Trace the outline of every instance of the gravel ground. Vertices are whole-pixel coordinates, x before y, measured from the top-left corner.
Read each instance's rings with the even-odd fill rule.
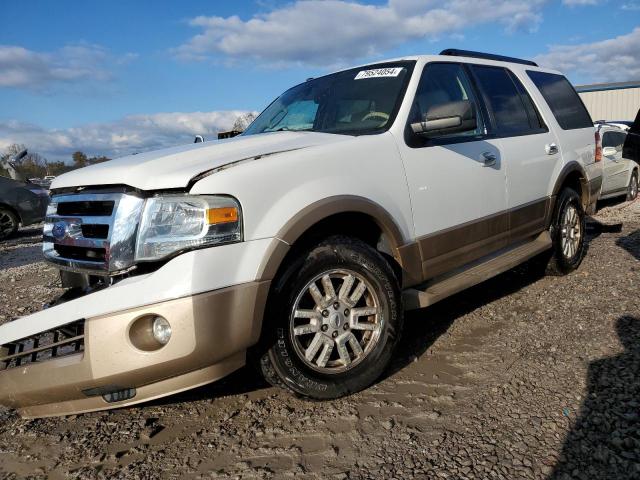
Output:
[[[134,408],[55,419],[21,420],[14,412],[0,408],[0,478],[354,478],[480,478],[623,479],[640,478],[640,201],[606,205],[589,224],[589,253],[578,271],[566,277],[539,277],[528,264],[433,306],[410,314],[398,353],[384,378],[368,390],[341,400],[320,403],[303,400],[267,386],[246,368],[216,384]],[[61,292],[54,270],[40,261],[38,229],[22,230],[19,238],[0,245],[0,323],[38,309]]]

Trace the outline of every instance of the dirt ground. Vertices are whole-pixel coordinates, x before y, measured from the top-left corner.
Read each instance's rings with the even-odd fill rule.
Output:
[[[640,200],[633,203],[609,203],[589,223],[589,252],[578,271],[566,277],[540,277],[527,264],[431,307],[408,315],[405,332],[392,366],[375,386],[342,400],[318,403],[305,400],[268,386],[246,368],[219,383],[133,408],[54,419],[22,420],[14,412],[0,407],[0,478],[279,478],[338,479],[393,478],[510,479],[514,478],[591,479],[640,479]],[[0,323],[39,309],[61,292],[55,271],[40,260],[39,230],[34,228],[22,230],[18,238],[0,245]]]

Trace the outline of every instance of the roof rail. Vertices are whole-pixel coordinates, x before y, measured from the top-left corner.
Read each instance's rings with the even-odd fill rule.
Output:
[[[535,62],[527,60],[511,57],[494,54],[473,51],[454,49],[446,49],[439,53],[440,55],[453,56],[460,56],[498,61],[523,64],[537,67],[538,66]]]

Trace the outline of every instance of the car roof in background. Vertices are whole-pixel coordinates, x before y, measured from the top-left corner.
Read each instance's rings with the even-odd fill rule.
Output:
[[[606,123],[596,123],[595,125],[598,131],[613,131],[622,133],[627,134],[628,130],[624,129],[617,125]]]

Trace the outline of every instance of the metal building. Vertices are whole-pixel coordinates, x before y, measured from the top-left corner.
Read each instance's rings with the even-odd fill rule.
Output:
[[[600,84],[577,86],[576,89],[586,106],[593,120],[624,120],[633,121],[640,109],[640,81],[627,82]]]

